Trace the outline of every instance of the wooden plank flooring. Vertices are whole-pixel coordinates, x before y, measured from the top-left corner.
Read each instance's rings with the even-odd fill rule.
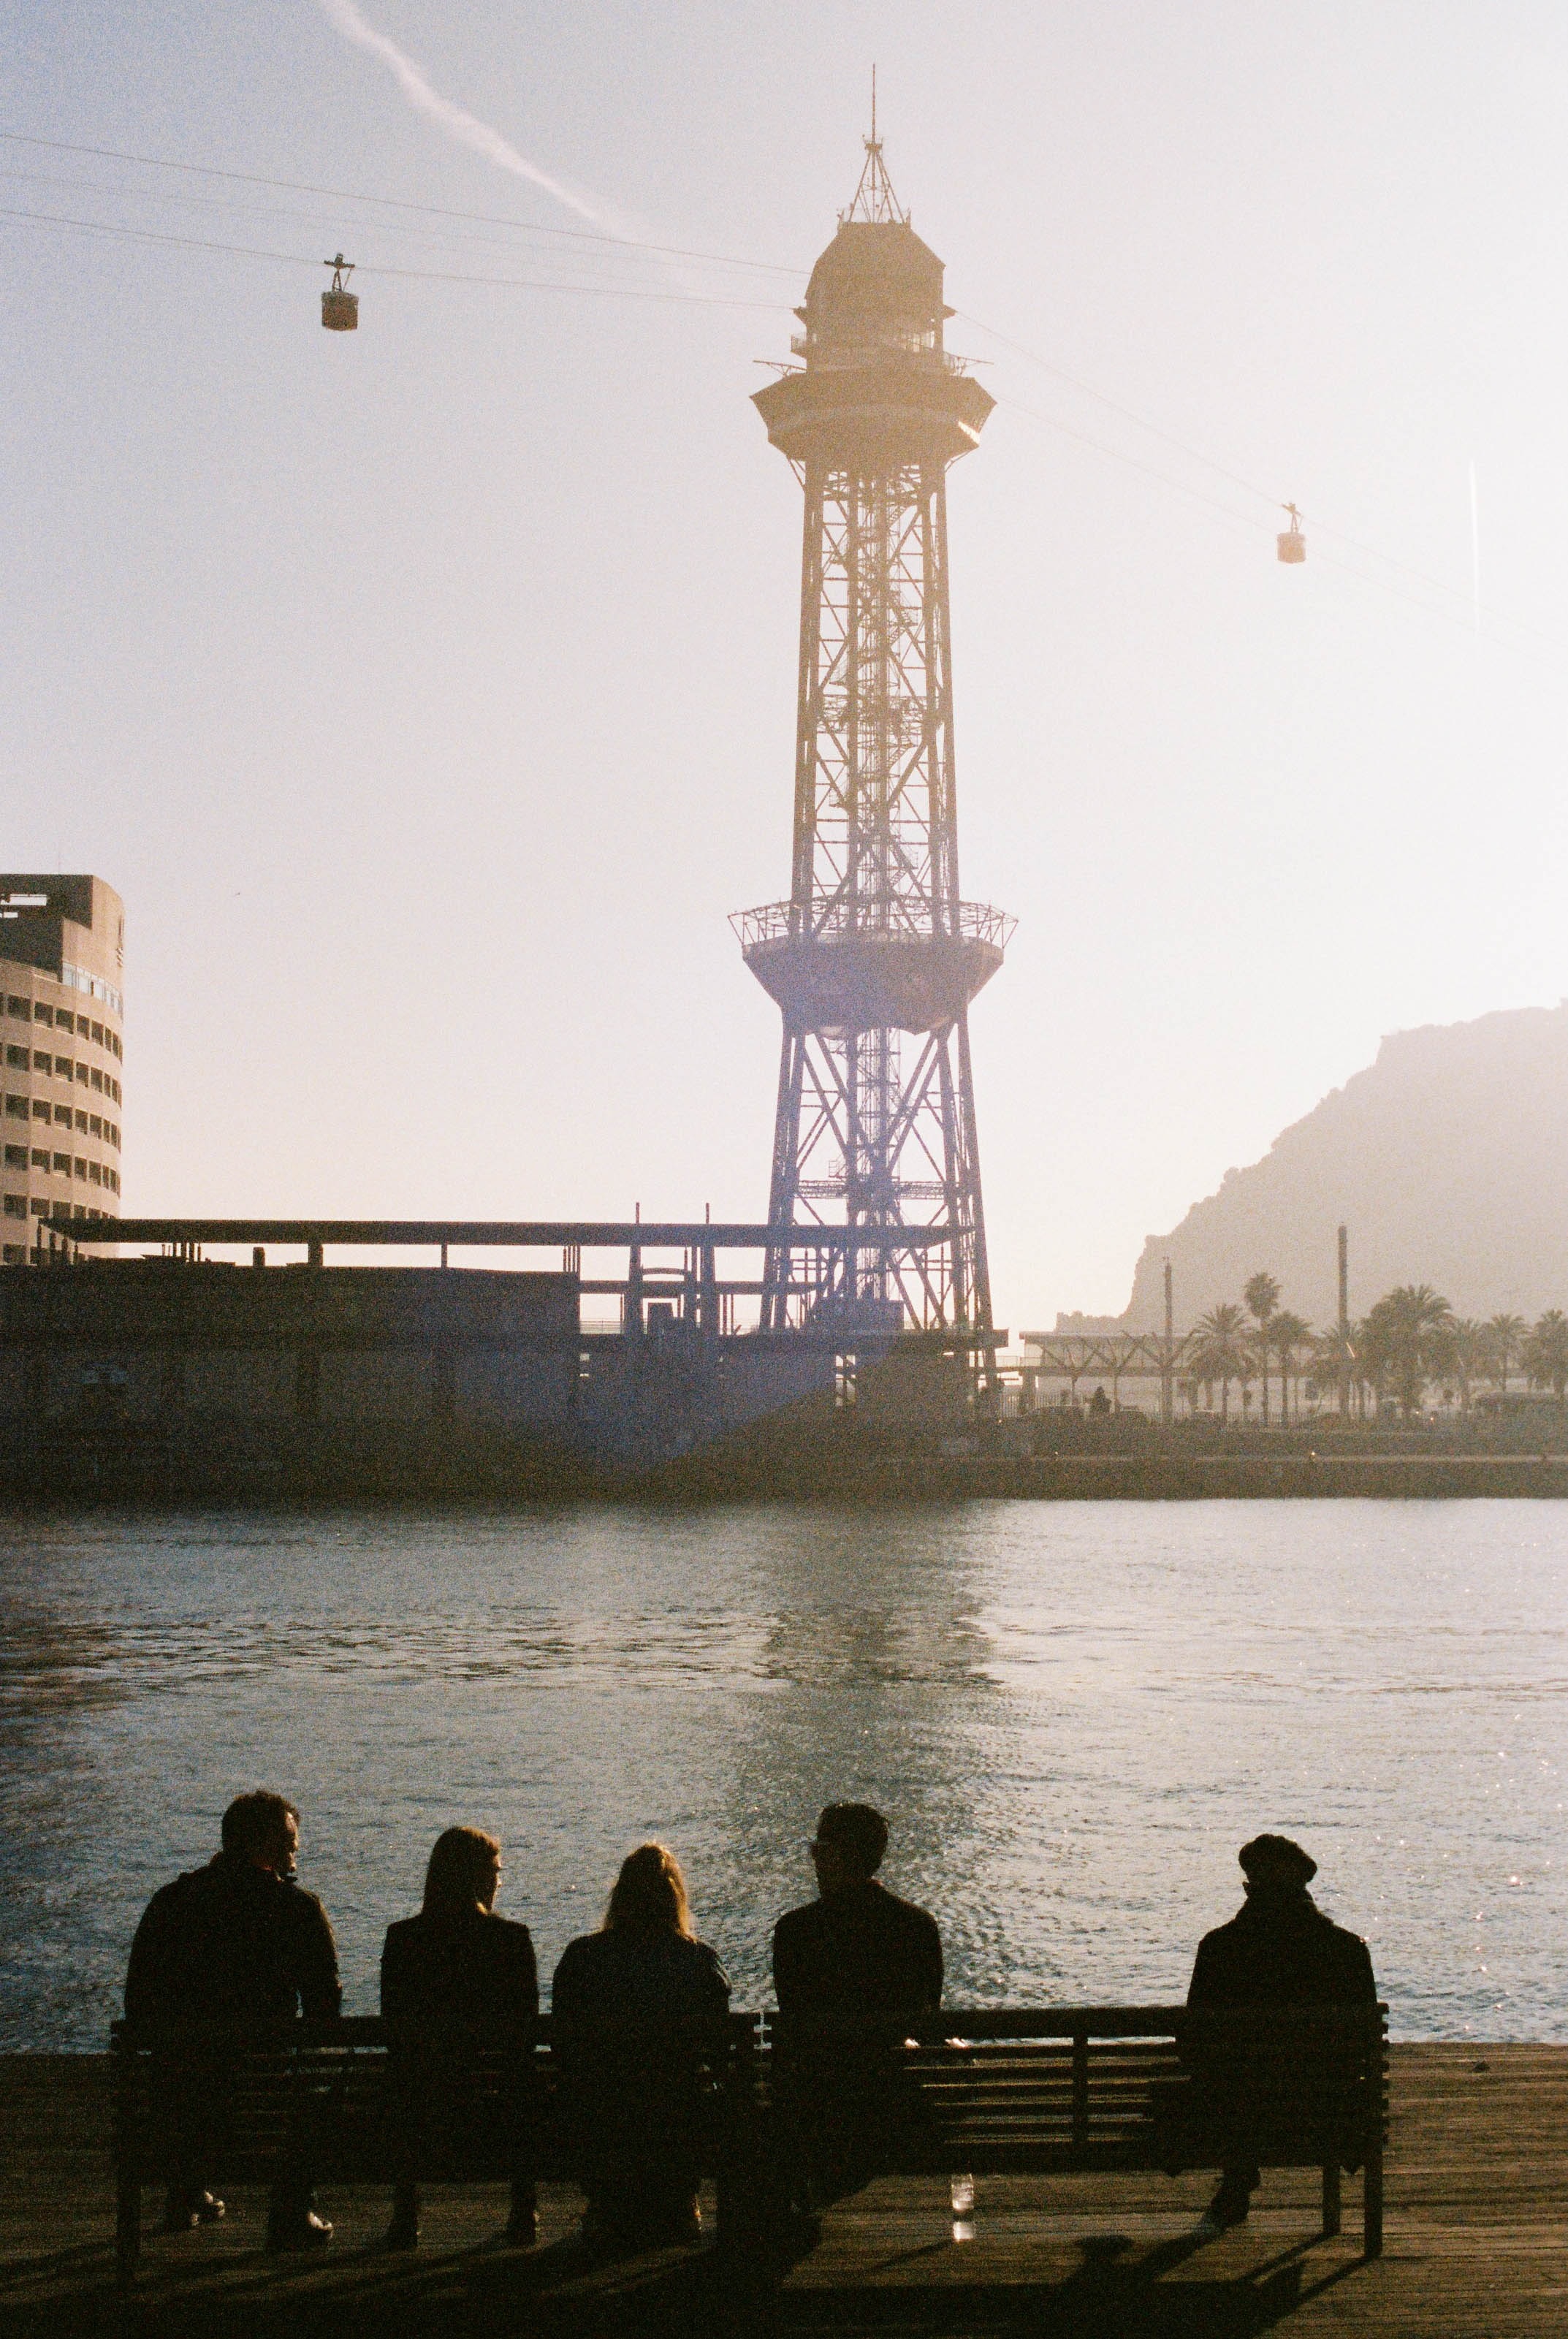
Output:
[[[1346,2234],[1334,2243],[1318,2236],[1317,2181],[1307,2175],[1267,2177],[1248,2226],[1200,2246],[1192,2235],[1210,2179],[1154,2177],[980,2180],[973,2240],[953,2241],[944,2187],[931,2183],[880,2182],[829,2216],[818,2247],[792,2271],[769,2319],[781,2334],[1023,2333],[1119,2339],[1151,2334],[1351,2332],[1399,2339],[1534,2339],[1568,2331],[1568,2048],[1439,2046],[1395,2048],[1386,2255],[1374,2265],[1359,2260],[1359,2181],[1346,2180]],[[388,2258],[376,2248],[389,2206],[384,2193],[329,2188],[321,2200],[339,2234],[326,2259],[298,2269],[265,2259],[260,2196],[238,2196],[222,2226],[197,2236],[150,2240],[133,2307],[123,2309],[113,2288],[106,2065],[101,2058],[12,2058],[0,2059],[0,2325],[5,2339],[126,2332],[154,2339],[268,2339],[475,2333],[731,2333],[748,2321],[706,2252],[665,2251],[615,2268],[588,2265],[572,2242],[578,2203],[566,2187],[546,2191],[540,2248],[523,2254],[498,2245],[506,2203],[499,2190],[454,2189],[431,2197],[417,2260]]]

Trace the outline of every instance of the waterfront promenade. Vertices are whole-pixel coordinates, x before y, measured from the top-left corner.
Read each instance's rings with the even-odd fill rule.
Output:
[[[982,2181],[972,2242],[954,2244],[940,2186],[879,2182],[828,2216],[819,2245],[789,2274],[773,2315],[781,2332],[1023,2333],[1139,2339],[1145,2334],[1220,2339],[1276,2328],[1417,2339],[1554,2339],[1568,2314],[1568,2046],[1450,2044],[1394,2047],[1386,2255],[1371,2265],[1359,2259],[1358,2187],[1346,2186],[1346,2233],[1331,2243],[1317,2235],[1317,2178],[1309,2172],[1267,2177],[1248,2226],[1198,2246],[1191,2230],[1212,2183],[1205,2176]],[[390,2206],[384,2191],[330,2188],[322,2198],[340,2237],[328,2258],[296,2270],[264,2257],[260,2196],[239,2196],[225,2225],[204,2235],[150,2243],[133,2307],[123,2307],[113,2285],[107,2058],[0,2057],[0,2326],[14,2339],[135,2332],[145,2339],[449,2334],[502,2329],[555,2334],[729,2331],[737,2322],[709,2252],[666,2251],[613,2267],[588,2267],[572,2242],[579,2203],[567,2188],[546,2189],[539,2248],[528,2254],[495,2246],[505,2206],[499,2189],[433,2193],[417,2258],[390,2258],[376,2248]]]

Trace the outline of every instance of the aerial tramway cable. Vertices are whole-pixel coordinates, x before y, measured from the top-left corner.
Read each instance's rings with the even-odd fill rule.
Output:
[[[489,214],[113,149],[0,130],[4,143],[342,202],[360,203],[460,226],[489,226],[577,245],[585,260],[636,254],[790,277],[797,282],[806,271],[738,255],[699,251],[595,230],[550,226],[504,214]],[[1272,509],[1284,508],[1291,525],[1277,534],[1277,558],[1298,566],[1307,555],[1299,509],[1166,429],[1163,425],[968,312],[955,311],[962,321]],[[792,304],[736,294],[360,262],[361,275],[685,305],[776,311]],[[315,266],[296,253],[15,207],[0,207],[0,219],[134,242]],[[1216,510],[1251,532],[1264,526],[1159,468],[1050,415],[1005,399],[1010,409]],[[1474,596],[1318,520],[1316,532],[1395,572],[1425,590],[1464,604],[1474,622]],[[1320,541],[1316,558],[1436,617],[1458,615],[1324,549]],[[82,192],[135,201],[201,202],[153,187],[84,187]],[[1494,609],[1483,613],[1497,624],[1558,650],[1555,636]],[[350,330],[347,309],[338,308],[339,323],[329,324],[328,301],[358,302],[356,296],[336,281],[323,298],[322,323],[331,330]],[[71,186],[81,182],[44,180],[42,173],[5,172],[1,176]],[[1494,632],[1499,646],[1524,646]]]

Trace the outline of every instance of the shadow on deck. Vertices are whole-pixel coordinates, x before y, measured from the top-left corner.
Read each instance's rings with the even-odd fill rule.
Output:
[[[522,2253],[498,2244],[506,2200],[499,2188],[432,2191],[416,2257],[390,2256],[379,2247],[390,2201],[370,2187],[323,2190],[339,2240],[319,2262],[272,2261],[263,2255],[264,2202],[242,2193],[222,2225],[197,2235],[150,2239],[133,2299],[123,2302],[114,2285],[105,2058],[0,2057],[0,2332],[21,2339],[457,2339],[492,2332],[577,2339],[853,2339],[853,2334],[1030,2334],[1030,2339],[1235,2339],[1267,2331],[1355,2333],[1357,2339],[1553,2339],[1568,2325],[1568,2048],[1455,2045],[1395,2048],[1387,2255],[1365,2265],[1351,2205],[1341,2238],[1324,2240],[1310,2172],[1269,2175],[1248,2226],[1206,2243],[1193,2230],[1211,2180],[1200,2177],[983,2181],[971,2242],[954,2242],[942,2185],[883,2179],[835,2210],[771,2301],[730,2280],[713,2250],[666,2250],[617,2264],[590,2263],[574,2238],[579,2203],[568,2188],[545,2188],[539,2248]]]

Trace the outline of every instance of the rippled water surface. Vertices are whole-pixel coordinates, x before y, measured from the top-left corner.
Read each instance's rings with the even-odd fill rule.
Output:
[[[156,1883],[208,1856],[224,1801],[251,1783],[283,1787],[304,1811],[303,1880],[325,1898],[339,1929],[350,2010],[372,2011],[381,1928],[416,1905],[426,1850],[443,1824],[472,1821],[506,1840],[505,1908],[533,1926],[546,1973],[569,1936],[595,1923],[616,1861],[646,1833],[665,1835],[685,1861],[703,1932],[721,1949],[743,2004],[764,2000],[771,1919],[811,1890],[804,1847],[823,1799],[865,1796],[895,1816],[887,1877],[941,1916],[954,2000],[1171,1999],[1184,1991],[1194,1939],[1238,1902],[1235,1846],[1263,1826],[1298,1834],[1319,1858],[1323,1905],[1367,1935],[1398,2034],[1568,2038],[1568,1932],[1563,1810],[1568,1741],[1568,1505],[1260,1502],[1169,1505],[993,1504],[861,1512],[791,1507],[405,1518],[383,1515],[0,1518],[0,2045],[100,2044],[137,1913]]]

